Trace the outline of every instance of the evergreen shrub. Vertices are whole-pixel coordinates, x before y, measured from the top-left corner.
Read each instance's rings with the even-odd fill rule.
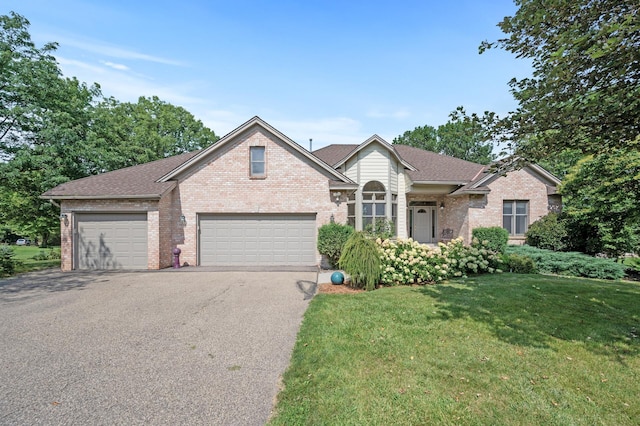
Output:
[[[504,253],[506,247],[508,242],[509,234],[507,230],[501,227],[481,227],[472,229],[472,234],[473,240],[477,240],[485,249],[498,253]]]

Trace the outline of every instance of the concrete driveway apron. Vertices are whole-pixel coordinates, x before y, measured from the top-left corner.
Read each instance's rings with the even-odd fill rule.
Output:
[[[0,281],[0,424],[192,424],[261,425],[267,421],[276,396],[279,378],[287,367],[302,317],[315,290],[316,272],[222,272],[187,268],[179,271],[90,273],[41,272]]]

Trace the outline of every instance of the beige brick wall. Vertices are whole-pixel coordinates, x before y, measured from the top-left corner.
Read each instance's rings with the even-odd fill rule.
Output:
[[[238,136],[237,140],[229,143],[197,166],[190,174],[179,177],[179,188],[174,189],[172,209],[172,219],[175,224],[181,214],[185,216],[186,223],[184,227],[174,227],[173,244],[181,249],[181,262],[193,265],[197,265],[198,214],[207,213],[317,213],[316,219],[317,227],[329,222],[332,213],[336,222],[346,223],[346,203],[341,203],[339,207],[332,201],[329,189],[329,176],[309,160],[294,151],[290,147],[268,132],[257,130],[252,130]],[[251,146],[265,146],[266,177],[260,179],[250,178],[249,150]],[[320,255],[316,253],[318,265],[321,259]]]
[[[477,227],[502,226],[502,209],[504,200],[529,200],[529,225],[552,210],[558,211],[561,201],[559,196],[548,197],[546,185],[529,169],[525,168],[520,170],[514,171],[489,183],[490,193],[485,196],[473,196],[469,213],[469,237],[472,229]],[[510,244],[522,244],[525,237],[515,236],[509,239]]]
[[[159,201],[119,200],[69,200],[61,202],[62,212],[67,214],[67,220],[61,222],[62,249],[62,270],[71,270],[73,266],[72,244],[73,238],[74,214],[85,212],[147,212],[148,226],[148,269],[156,269],[172,266],[172,250],[176,247],[182,249],[181,262],[197,265],[197,215],[203,213],[316,213],[317,227],[329,222],[332,213],[336,222],[345,223],[347,218],[346,202],[337,205],[331,199],[329,188],[329,176],[309,160],[300,155],[270,133],[254,130],[238,136],[237,141],[230,143],[200,164],[190,173],[180,177],[178,186]],[[249,172],[249,146],[265,146],[266,156],[266,177],[262,179],[251,179]],[[180,226],[179,219],[181,215],[185,215],[186,225]],[[316,252],[318,265],[322,257]]]

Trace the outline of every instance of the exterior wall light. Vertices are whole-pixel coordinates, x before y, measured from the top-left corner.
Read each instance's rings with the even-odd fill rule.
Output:
[[[444,210],[445,206],[443,201],[442,203],[441,201],[440,208],[441,211]]]
[[[336,192],[332,192],[332,194],[334,201],[337,205],[340,205],[341,201],[340,196],[341,198],[341,192],[335,191]]]
[[[186,226],[186,219],[185,215],[180,215],[179,220],[179,224],[182,226]]]

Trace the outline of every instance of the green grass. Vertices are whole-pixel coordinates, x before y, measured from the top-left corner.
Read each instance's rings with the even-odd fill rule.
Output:
[[[306,313],[271,424],[276,425],[343,425],[488,424],[523,425],[637,425],[640,418],[640,336],[640,285],[628,282],[573,279],[535,275],[496,274],[432,286],[387,288],[355,295],[317,295]]]
[[[51,268],[59,268],[61,263],[60,259],[46,260],[34,260],[33,257],[43,251],[47,253],[52,249],[51,247],[45,248],[41,248],[37,246],[11,246],[15,254],[14,258],[22,263],[16,269],[16,273],[20,273],[44,269]],[[61,247],[54,247],[52,248],[59,251]]]

